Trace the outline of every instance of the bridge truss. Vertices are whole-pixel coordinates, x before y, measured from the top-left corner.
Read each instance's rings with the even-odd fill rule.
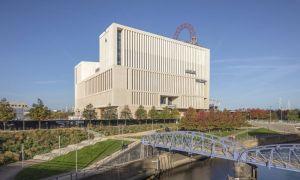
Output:
[[[148,145],[153,147],[166,149],[170,151],[177,151],[184,152],[190,154],[197,154],[206,156],[219,158],[241,162],[258,165],[266,166],[270,168],[272,167],[282,169],[295,171],[300,172],[300,144],[288,144],[274,145],[260,146],[253,148],[247,149],[238,143],[231,140],[227,138],[220,137],[209,134],[199,132],[185,131],[175,131],[171,132],[166,132],[156,133],[142,137],[142,142],[144,145]]]
[[[282,169],[290,170],[300,172],[300,144],[277,144],[273,145],[259,146],[258,147],[247,149],[244,151],[240,153],[240,157],[237,160],[241,162],[244,162],[252,164],[266,166],[270,168],[271,167]]]

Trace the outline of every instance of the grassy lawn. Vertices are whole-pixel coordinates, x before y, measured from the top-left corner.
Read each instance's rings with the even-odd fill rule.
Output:
[[[270,135],[278,135],[279,133],[275,131],[270,130],[265,128],[259,128],[257,129],[250,130],[247,132],[245,132],[238,135],[237,136],[236,138],[241,139],[243,139],[247,137],[247,136],[256,137],[260,137]]]
[[[219,130],[221,131],[217,130],[215,131],[205,132],[216,136],[218,136],[223,137],[231,135],[237,133],[241,131],[242,131],[244,130],[237,129],[233,129],[231,130]]]
[[[38,179],[70,171],[75,170],[76,154],[75,150],[65,155],[60,156],[53,159],[49,161],[38,164],[28,167],[24,169],[17,175],[15,179],[20,180],[25,180],[29,179],[31,180]],[[90,146],[85,147],[77,151],[78,163],[78,169],[84,168],[96,161],[104,158],[117,151],[121,149],[122,141],[118,140],[109,140],[100,142]],[[124,141],[127,145],[129,142]]]

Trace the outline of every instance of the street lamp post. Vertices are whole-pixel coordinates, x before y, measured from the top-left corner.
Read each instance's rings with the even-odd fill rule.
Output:
[[[272,116],[271,118],[272,115],[271,108],[271,105],[269,108],[270,112],[270,116],[268,129],[270,129],[270,126],[269,128],[271,121]]]
[[[124,144],[123,133],[124,126],[122,126],[122,133],[121,131],[122,135],[122,146]]]
[[[24,117],[24,107],[22,105],[22,120],[23,130],[25,130]]]
[[[88,131],[88,140],[90,140],[90,136],[89,127],[91,124],[92,116],[92,112],[90,111],[87,113],[89,114],[89,118]]]
[[[61,155],[61,144],[60,146],[61,142],[61,136],[59,134],[59,155]]]
[[[21,156],[22,160],[21,165],[22,163],[22,169],[24,166],[24,144],[22,144],[21,149]]]
[[[282,122],[282,107],[281,103],[282,105],[282,100],[280,96],[279,101],[279,107],[281,116],[280,114],[280,119]]]
[[[89,111],[89,124],[91,124],[92,117],[92,113],[93,112]]]
[[[153,130],[153,117],[152,119],[152,132]]]
[[[76,158],[75,162],[76,160],[76,174],[78,171],[78,153],[77,155],[78,148],[76,144],[76,153],[75,154]]]

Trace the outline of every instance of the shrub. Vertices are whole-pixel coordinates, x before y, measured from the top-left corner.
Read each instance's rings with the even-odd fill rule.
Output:
[[[231,112],[226,110],[222,111],[210,110],[212,111],[201,111],[197,113],[195,109],[191,108],[189,108],[180,122],[180,125],[181,129],[192,130],[197,130],[201,131],[214,130],[229,129],[233,129],[238,128],[244,125],[246,121],[246,115],[244,112],[240,111]]]
[[[140,132],[152,130],[152,124],[145,124],[141,125],[135,125],[119,126],[93,126],[92,129],[93,130],[101,133],[107,136],[112,135],[122,134],[122,129],[123,127],[123,134]],[[175,129],[176,124],[172,123],[173,124],[153,124],[153,129],[160,129],[165,127],[169,127],[171,129],[175,130],[176,128]]]

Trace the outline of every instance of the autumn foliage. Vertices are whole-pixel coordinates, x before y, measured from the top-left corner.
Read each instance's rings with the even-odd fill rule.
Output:
[[[261,120],[268,119],[270,117],[269,112],[268,110],[255,108],[256,109],[250,109],[246,110],[249,112],[249,119],[257,119]]]
[[[188,130],[196,130],[201,131],[227,129],[232,129],[240,127],[245,124],[246,120],[246,113],[242,111],[230,111],[226,110],[222,111],[215,110],[205,111],[196,112],[196,110],[192,108],[189,108],[182,119],[180,123],[180,125],[181,129]]]

